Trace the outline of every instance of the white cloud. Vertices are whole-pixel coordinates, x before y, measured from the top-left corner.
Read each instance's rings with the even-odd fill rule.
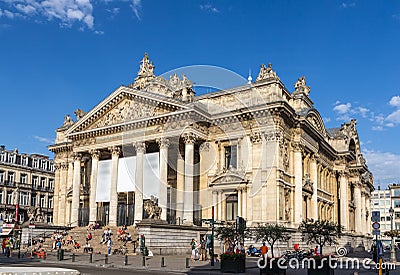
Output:
[[[351,8],[356,6],[356,3],[355,2],[347,3],[342,2],[341,7],[346,9],[347,8]]]
[[[132,2],[131,7],[136,16],[138,20],[141,20],[140,14],[141,6],[141,0],[132,0]]]
[[[345,114],[349,112],[351,108],[351,103],[347,103],[345,104],[341,104],[337,105],[332,109],[337,112],[339,113],[337,114]]]
[[[219,10],[217,8],[210,4],[206,4],[204,5],[200,5],[200,9],[206,11],[214,13],[219,13]]]
[[[387,116],[385,120],[386,120],[393,123],[400,123],[400,109],[397,110]]]
[[[389,102],[390,105],[396,107],[400,108],[400,96],[393,96]]]
[[[331,118],[329,117],[324,117],[323,119],[324,123],[327,123],[331,121]]]
[[[380,182],[384,183],[397,182],[400,180],[400,155],[395,154],[390,152],[382,152],[371,150],[365,149],[367,150],[363,150],[364,156],[367,162],[367,164],[372,173],[373,173],[375,182]]]
[[[17,16],[21,16],[22,15],[16,12],[20,12],[30,18],[35,16],[34,20],[38,20],[36,16],[41,16],[50,21],[55,19],[60,21],[60,25],[70,27],[78,21],[89,29],[93,29],[94,25],[93,6],[90,0],[45,0],[41,1],[29,0],[0,0],[7,5],[7,9],[2,12],[7,17],[11,19]]]
[[[357,110],[361,115],[363,118],[367,118],[367,116],[370,110],[366,108],[362,107],[358,107]]]
[[[32,137],[40,142],[46,143],[50,144],[48,143],[54,143],[54,139],[48,138],[43,137],[35,135],[35,136]]]

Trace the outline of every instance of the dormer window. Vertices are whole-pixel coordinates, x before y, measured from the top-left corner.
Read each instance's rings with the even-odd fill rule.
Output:
[[[236,168],[237,168],[237,145],[232,145],[234,146],[226,146],[224,147],[225,151],[225,169]]]

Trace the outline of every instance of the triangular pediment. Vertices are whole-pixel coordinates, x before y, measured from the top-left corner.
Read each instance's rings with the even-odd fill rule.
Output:
[[[83,132],[129,123],[137,120],[150,119],[154,117],[161,116],[166,114],[188,109],[188,106],[178,101],[158,95],[147,92],[135,90],[129,87],[121,86],[108,97],[96,106],[89,112],[85,115],[66,132],[67,135],[72,135]]]

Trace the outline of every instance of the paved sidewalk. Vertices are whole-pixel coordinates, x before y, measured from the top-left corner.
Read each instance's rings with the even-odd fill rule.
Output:
[[[39,262],[42,264],[49,264],[49,266],[54,266],[66,268],[79,269],[79,266],[87,266],[110,268],[158,271],[165,271],[186,274],[220,274],[220,263],[216,261],[215,266],[211,266],[209,261],[189,261],[189,267],[186,267],[186,256],[170,255],[164,256],[164,267],[161,266],[162,256],[145,257],[145,265],[143,265],[143,256],[128,256],[128,264],[124,265],[125,256],[116,255],[108,256],[108,263],[105,263],[105,254],[93,254],[92,263],[89,263],[89,254],[76,254],[74,263],[72,260],[72,253],[65,253],[63,261],[58,261],[55,253],[50,253],[45,260],[41,259],[32,259],[25,257],[18,259],[15,253],[13,258],[6,258],[0,254],[0,271],[2,266],[11,266],[14,264],[34,264]],[[246,274],[260,274],[257,264],[258,258],[248,257],[246,260]],[[377,273],[377,271],[360,270],[335,270],[335,275],[347,275],[354,274],[355,271],[359,274],[371,275]],[[307,275],[307,269],[287,269],[287,275]],[[400,274],[400,267],[397,267],[397,270],[389,272],[391,275],[396,274]]]

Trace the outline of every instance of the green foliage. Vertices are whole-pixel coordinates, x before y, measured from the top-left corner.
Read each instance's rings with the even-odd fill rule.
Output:
[[[392,238],[395,238],[399,236],[399,231],[397,230],[392,230],[384,232],[384,235]]]
[[[223,241],[227,240],[228,239],[232,241],[237,240],[240,238],[247,238],[251,237],[251,233],[249,229],[248,228],[240,227],[236,231],[236,226],[233,222],[233,224],[227,224],[216,228],[215,231],[215,236],[218,240]]]
[[[244,260],[245,258],[245,254],[243,253],[237,253],[239,254],[233,253],[224,253],[220,255],[221,260],[233,260],[235,261],[240,260]]]
[[[274,257],[273,247],[276,242],[279,241],[283,242],[289,240],[291,237],[287,229],[288,228],[283,225],[275,224],[268,224],[264,225],[257,225],[259,226],[254,229],[255,240],[258,241],[266,242],[270,245],[272,257]]]
[[[306,240],[307,244],[314,243],[318,244],[320,247],[321,256],[322,254],[322,250],[323,246],[327,245],[331,245],[336,243],[337,239],[341,237],[343,232],[343,227],[333,222],[326,220],[318,220],[306,219],[308,220],[303,220],[298,229],[303,235],[303,238]]]

